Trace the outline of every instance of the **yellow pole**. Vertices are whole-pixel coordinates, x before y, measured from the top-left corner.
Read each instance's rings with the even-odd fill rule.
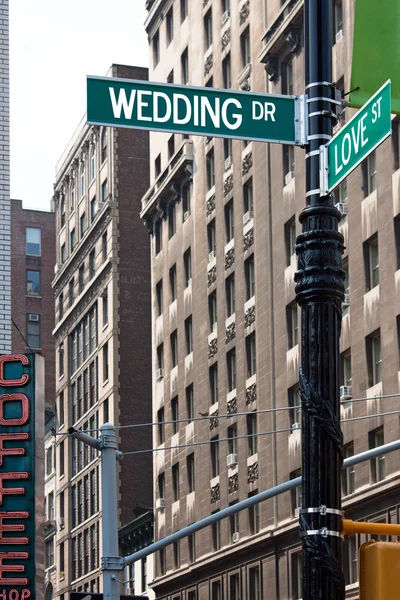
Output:
[[[345,535],[351,535],[357,533],[375,534],[379,535],[400,536],[400,525],[398,524],[375,523],[371,522],[357,522],[347,519],[342,519],[342,533]]]

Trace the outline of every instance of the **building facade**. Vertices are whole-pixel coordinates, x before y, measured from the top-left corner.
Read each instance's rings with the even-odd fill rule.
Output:
[[[153,421],[159,423],[154,432],[155,541],[242,499],[299,476],[301,467],[299,375],[300,312],[295,302],[296,237],[300,232],[298,217],[305,204],[304,150],[297,147],[212,138],[152,133],[150,137],[150,187],[142,199],[142,216],[152,236]],[[378,416],[398,409],[400,386],[399,354],[400,324],[400,249],[399,149],[398,122],[393,121],[393,137],[385,142],[335,190],[335,200],[342,215],[340,225],[346,248],[343,258],[346,291],[341,338],[341,412],[346,457],[399,438],[399,416]],[[150,80],[267,93],[300,94],[304,92],[303,0],[208,0],[193,3],[186,0],[147,0],[148,17],[145,25],[150,45]],[[301,547],[298,532],[298,510],[301,500],[299,487],[203,530],[157,553],[154,587],[157,599],[174,599],[301,598]],[[349,518],[398,522],[398,452],[347,470],[343,475],[344,508]],[[333,79],[344,93],[349,90],[354,2],[347,0],[333,0]],[[366,536],[353,536],[344,542],[344,567],[348,598],[358,598],[357,548]],[[336,126],[336,131],[353,113],[348,107]]]
[[[1,59],[0,70],[0,83],[1,87],[0,94],[1,102],[0,125],[1,147],[0,172],[0,353],[8,355],[11,351],[11,284],[10,275],[11,267],[10,246],[11,242],[10,237],[10,147],[9,140],[10,134],[9,121],[10,117],[9,112],[9,0],[0,0],[0,55]]]
[[[152,544],[154,540],[153,532],[154,518],[153,510],[138,507],[135,511],[135,519],[120,528],[118,533],[119,539],[120,556],[128,556]],[[154,591],[148,587],[153,583],[154,573],[154,562],[155,556],[152,554],[125,567],[125,577],[124,594],[140,596],[144,594],[151,600],[155,598]]]
[[[53,284],[56,316],[54,335],[56,347],[56,427],[59,434],[56,439],[56,491],[55,510],[57,525],[55,556],[57,597],[66,598],[70,590],[101,592],[101,485],[98,452],[68,437],[68,428],[73,425],[96,436],[101,425],[107,422],[122,426],[149,421],[151,416],[151,354],[149,238],[139,217],[140,199],[148,186],[148,133],[139,131],[88,126],[83,120],[57,166],[54,201],[56,216],[56,264]],[[132,520],[132,510],[136,505],[152,506],[151,456],[150,452],[125,457],[118,470],[119,521],[121,526]],[[118,432],[118,447],[123,452],[151,449],[151,433],[149,428],[127,428]],[[107,75],[114,77],[147,79],[147,69],[114,64]]]

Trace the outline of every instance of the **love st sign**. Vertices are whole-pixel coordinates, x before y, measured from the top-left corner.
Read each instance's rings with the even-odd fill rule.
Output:
[[[332,190],[378,146],[391,134],[391,83],[389,79],[341,130],[337,133],[327,145],[321,148],[321,195],[325,195]]]

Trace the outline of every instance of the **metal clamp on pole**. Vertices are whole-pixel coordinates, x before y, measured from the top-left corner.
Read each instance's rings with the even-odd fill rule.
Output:
[[[344,539],[344,535],[340,532],[335,531],[333,530],[329,530],[325,527],[322,527],[322,528],[314,530],[308,530],[301,532],[300,536],[302,537],[309,536],[313,536],[320,535],[324,538],[327,538],[329,536],[337,537],[342,539],[343,540]]]
[[[338,509],[332,508],[327,508],[326,505],[322,505],[318,507],[305,508],[301,508],[300,511],[301,514],[314,513],[318,513],[323,516],[328,514],[332,514],[340,516],[343,516],[343,511]]]

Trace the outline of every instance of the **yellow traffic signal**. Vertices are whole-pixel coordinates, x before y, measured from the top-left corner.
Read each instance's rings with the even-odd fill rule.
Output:
[[[372,540],[361,545],[360,550],[359,574],[360,600],[398,600],[400,597],[400,542],[385,542]]]

